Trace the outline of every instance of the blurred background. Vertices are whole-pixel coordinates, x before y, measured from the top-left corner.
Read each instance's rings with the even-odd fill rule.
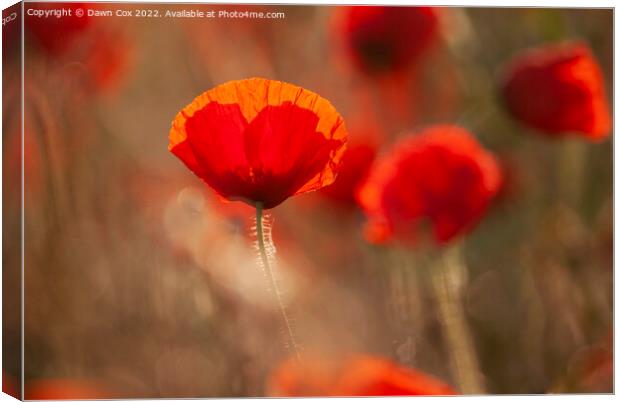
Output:
[[[26,397],[29,388],[43,394],[74,387],[81,397],[211,397],[268,395],[269,376],[289,354],[279,315],[257,262],[250,230],[254,210],[242,204],[223,202],[167,150],[170,122],[195,96],[223,82],[257,76],[285,81],[307,88],[330,100],[346,121],[350,144],[365,144],[378,154],[403,135],[435,122],[465,126],[500,160],[505,184],[480,224],[462,240],[465,265],[462,305],[486,393],[612,392],[612,139],[593,143],[577,136],[550,138],[518,123],[503,109],[497,79],[501,66],[518,51],[550,42],[578,39],[588,43],[604,74],[606,95],[612,94],[612,9],[436,8],[439,24],[435,38],[411,66],[378,77],[359,68],[346,49],[345,7],[301,6],[76,4],[26,3],[26,9],[158,10],[212,10],[282,12],[285,18],[269,19],[97,17],[25,18],[25,362]],[[349,196],[326,190],[290,198],[271,212],[278,274],[298,342],[306,349],[334,357],[354,353],[382,356],[404,366],[415,367],[457,388],[429,277],[423,249],[368,244],[363,235],[364,215]],[[15,106],[20,92],[8,84],[15,101],[4,102],[4,160],[20,161],[20,126]],[[19,216],[19,206],[5,193],[4,216]],[[19,261],[19,247],[5,248],[5,261]],[[18,76],[19,65],[14,58],[5,59],[5,70]],[[19,219],[13,219],[4,228],[18,233]],[[16,376],[18,368],[4,365],[4,376]],[[5,346],[16,335],[5,331]],[[3,52],[19,52],[8,43]]]

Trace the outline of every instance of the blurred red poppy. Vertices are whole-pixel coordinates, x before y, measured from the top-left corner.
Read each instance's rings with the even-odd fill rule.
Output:
[[[613,390],[613,334],[610,330],[606,337],[596,344],[578,351],[573,358],[573,367],[568,367],[576,372],[576,384],[579,392],[587,392],[591,393],[610,392]]]
[[[519,121],[544,133],[554,136],[564,136],[571,133],[577,133],[592,140],[599,140],[608,136],[611,129],[611,119],[605,93],[602,73],[588,46],[580,41],[544,46],[527,51],[515,57],[505,70],[501,85],[505,104],[509,112]]]
[[[472,229],[486,211],[490,201],[498,192],[501,182],[501,173],[495,157],[484,149],[467,130],[456,126],[440,125],[428,128],[420,133],[401,140],[389,154],[375,162],[366,181],[358,193],[358,201],[369,217],[369,224],[366,235],[370,241],[379,242],[385,241],[395,236],[403,240],[415,241],[419,225],[428,220],[431,224],[435,241],[440,244],[448,242],[458,235]]]
[[[417,60],[420,56],[438,36],[439,23],[436,9],[428,7],[355,6],[344,8],[341,24],[337,27],[344,39],[344,44],[351,59],[362,72],[373,75],[404,70]]]
[[[133,54],[131,43],[123,31],[101,19],[94,19],[85,15],[80,17],[76,15],[77,10],[96,10],[100,7],[96,4],[72,3],[56,3],[49,5],[38,3],[35,8],[38,11],[51,12],[62,9],[70,11],[71,15],[58,18],[53,13],[47,18],[29,15],[26,21],[27,43],[47,54],[57,67],[59,72],[68,76],[72,79],[76,79],[76,70],[65,67],[70,66],[77,67],[84,72],[85,84],[84,88],[89,97],[94,89],[99,92],[112,91],[121,80],[122,75],[128,68]]]
[[[102,30],[96,34],[94,42],[84,57],[84,65],[89,75],[89,82],[93,88],[102,91],[113,91],[121,81],[124,72],[128,70],[128,66],[132,63],[133,51],[131,42],[127,40],[126,36],[118,32],[108,31]]]
[[[53,14],[49,17],[45,18],[33,15],[30,15],[26,18],[25,23],[27,33],[26,38],[32,35],[37,44],[45,51],[51,55],[55,56],[67,50],[73,43],[91,24],[91,18],[84,16],[77,16],[75,11],[79,9],[84,10],[86,5],[83,3],[37,3],[30,6],[43,11],[53,12],[56,10],[70,10],[72,15],[65,15],[59,18]],[[97,6],[90,3],[87,8],[94,8]]]
[[[600,349],[593,348],[585,360],[582,367],[580,367],[581,375],[578,379],[578,385],[581,390],[594,393],[599,392],[610,392],[613,388],[613,354],[610,349],[598,348]]]
[[[291,397],[308,396],[389,396],[442,395],[454,395],[455,391],[450,386],[431,376],[409,367],[401,366],[387,359],[371,356],[358,355],[340,361],[326,360],[312,360],[299,362],[295,360],[288,360],[279,365],[271,375],[268,385],[268,393],[273,396]]]
[[[114,397],[97,382],[90,380],[64,379],[39,379],[26,382],[24,389],[24,399],[37,400],[53,400],[68,399],[72,400],[79,399],[110,399]]]
[[[367,140],[358,140],[347,145],[347,149],[343,157],[340,171],[337,178],[334,183],[322,189],[321,193],[330,199],[343,206],[356,206],[355,195],[360,185],[366,177],[374,159],[377,153],[377,145],[375,141],[369,139]]]
[[[17,3],[1,11],[2,13],[2,17],[5,22],[2,27],[2,53],[4,65],[3,64],[4,71],[8,71],[9,60],[19,60],[15,52],[16,52],[20,46],[21,40],[21,3]]]
[[[2,392],[15,398],[20,399],[20,395],[21,391],[19,389],[19,384],[16,378],[8,374],[4,371],[2,371]]]
[[[265,209],[274,208],[292,195],[313,191],[333,183],[345,148],[347,133],[341,117],[330,103],[316,94],[300,87],[286,83],[259,78],[252,78],[222,84],[200,95],[189,105],[176,115],[170,133],[169,150],[184,162],[186,166],[224,198],[230,200],[239,200],[254,206],[260,202]]]

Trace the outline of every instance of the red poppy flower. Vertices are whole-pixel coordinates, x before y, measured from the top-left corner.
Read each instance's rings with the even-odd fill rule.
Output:
[[[3,371],[2,372],[2,392],[13,397],[17,399],[21,399],[20,395],[21,391],[19,389],[19,385],[17,379]]]
[[[90,380],[62,379],[40,379],[26,382],[24,389],[24,399],[39,400],[79,399],[108,399],[114,397],[97,382]]]
[[[360,185],[366,177],[374,159],[377,153],[377,146],[375,142],[370,140],[359,140],[355,142],[347,145],[347,149],[343,157],[341,167],[337,178],[333,184],[322,189],[321,193],[330,199],[344,206],[356,206],[355,195]]]
[[[496,159],[489,153],[463,128],[446,125],[432,126],[417,135],[405,138],[386,156],[375,162],[367,180],[358,193],[358,200],[370,219],[367,235],[371,241],[384,241],[394,236],[413,241],[419,225],[427,220],[431,223],[435,240],[439,243],[445,243],[472,228],[482,216],[500,187],[501,175]]]
[[[609,393],[613,388],[613,376],[614,372],[613,367],[613,334],[610,330],[604,339],[589,347],[583,348],[577,351],[571,359],[570,370],[576,378],[576,384],[578,392],[601,393]]]
[[[344,8],[341,25],[339,29],[344,39],[344,44],[350,57],[360,70],[368,74],[373,74],[399,71],[405,69],[418,59],[421,55],[437,37],[439,24],[436,10],[430,7],[357,6]]]
[[[270,395],[290,397],[309,396],[382,396],[452,395],[456,392],[449,386],[435,378],[412,368],[400,366],[389,360],[377,357],[360,355],[348,358],[340,361],[326,360],[315,360],[299,362],[295,360],[287,360],[276,368],[269,380],[268,391]]]
[[[258,78],[253,78],[222,84],[200,95],[176,116],[170,132],[169,150],[185,163],[187,167],[223,197],[229,200],[240,200],[254,206],[259,203],[266,209],[275,207],[292,195],[316,190],[333,182],[344,151],[347,136],[343,120],[330,103],[316,94],[300,87],[281,82]]]
[[[97,32],[93,43],[84,56],[84,66],[89,75],[89,82],[93,88],[102,91],[113,91],[121,81],[123,74],[128,68],[132,61],[133,55],[132,45],[123,34],[116,32],[102,30],[101,32]]]
[[[36,3],[36,5],[29,5],[37,10],[49,11],[60,9],[70,10],[72,15],[59,18],[53,16],[46,18],[31,15],[26,18],[25,24],[27,32],[26,38],[32,35],[37,44],[44,50],[53,55],[58,55],[68,49],[73,43],[90,25],[91,19],[86,16],[80,17],[76,15],[76,10],[85,8],[85,3]],[[95,5],[89,4],[88,8],[96,7]]]
[[[122,74],[128,67],[132,57],[131,44],[123,33],[118,27],[112,26],[100,19],[94,19],[85,15],[79,18],[76,14],[76,9],[96,9],[100,7],[95,4],[71,3],[55,3],[51,4],[37,3],[35,10],[50,12],[61,8],[70,11],[72,15],[56,18],[53,14],[46,18],[29,15],[26,21],[26,31],[27,43],[33,45],[54,60],[55,64],[62,67],[58,72],[76,80],[76,70],[65,68],[74,63],[79,72],[84,72],[85,84],[84,88],[90,97],[93,90],[101,92],[113,90],[120,81]]]
[[[605,95],[603,77],[599,66],[587,45],[578,42],[543,46],[523,53],[515,57],[505,70],[502,85],[503,96],[508,111],[519,121],[544,133],[555,136],[563,136],[572,132],[578,133],[592,140],[599,140],[609,135],[611,128],[611,119]]]
[[[7,22],[2,27],[2,55],[4,63],[4,71],[6,71],[9,64],[9,60],[14,60],[19,59],[15,53],[20,46],[21,40],[21,3],[17,3],[1,11],[2,13],[2,19]]]

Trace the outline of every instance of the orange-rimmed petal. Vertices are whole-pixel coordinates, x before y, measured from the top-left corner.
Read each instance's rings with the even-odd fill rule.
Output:
[[[175,117],[170,135],[169,151],[187,137],[184,128],[186,120],[212,101],[222,104],[239,104],[241,112],[247,121],[253,120],[263,108],[269,105],[278,106],[286,102],[290,102],[298,107],[309,110],[316,114],[319,118],[317,125],[317,131],[321,132],[327,139],[342,140],[346,139],[346,131],[342,118],[330,102],[311,91],[288,83],[260,78],[252,78],[244,80],[229,81],[199,95]]]

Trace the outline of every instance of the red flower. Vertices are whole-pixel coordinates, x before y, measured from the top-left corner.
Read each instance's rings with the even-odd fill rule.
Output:
[[[290,84],[258,78],[254,78],[222,84],[200,95],[176,116],[170,132],[169,150],[185,163],[187,167],[223,197],[229,200],[240,200],[252,205],[259,203],[266,209],[275,207],[290,196],[318,189],[333,182],[344,151],[347,134],[341,117],[329,102],[312,92]]]
[[[21,399],[21,390],[18,388],[21,388],[16,378],[15,378],[4,371],[2,371],[2,392],[13,397],[17,399]]]
[[[385,241],[394,235],[407,240],[415,240],[415,234],[419,225],[426,220],[431,223],[435,240],[439,243],[446,243],[458,235],[472,229],[485,212],[491,200],[500,189],[501,175],[497,162],[464,128],[438,125],[427,129],[417,135],[408,137],[395,146],[392,152],[375,163],[367,180],[358,193],[358,200],[370,219],[367,235],[371,241]]]
[[[85,15],[79,18],[76,14],[76,10],[96,9],[100,8],[97,4],[71,3],[38,3],[33,7],[37,11],[50,12],[61,9],[70,11],[71,15],[58,18],[53,14],[47,17],[41,17],[29,15],[26,21],[26,42],[46,54],[60,67],[59,71],[73,80],[76,80],[76,72],[84,72],[85,83],[84,87],[90,97],[94,89],[101,92],[114,90],[123,74],[128,69],[132,56],[132,50],[130,42],[118,27],[102,22],[106,19],[94,19]],[[67,69],[68,64],[78,68]]]
[[[438,33],[438,19],[436,10],[428,7],[356,6],[345,8],[340,28],[348,54],[361,71],[368,74],[374,74],[404,70],[414,63],[436,38]]]
[[[507,68],[504,74],[502,91],[507,109],[517,119],[529,126],[553,136],[564,136],[574,131],[592,140],[599,140],[609,135],[611,128],[611,119],[605,95],[603,77],[598,64],[587,45],[578,42],[543,46],[523,53],[514,58]]]
[[[613,356],[613,332],[610,330],[604,339],[589,347],[579,349],[571,359],[570,372],[576,379],[577,392],[600,393],[610,393],[613,388],[614,367]]]
[[[36,16],[27,16],[25,23],[27,32],[26,37],[27,41],[31,40],[30,35],[34,36],[34,41],[44,50],[53,55],[57,55],[62,53],[70,47],[76,39],[78,39],[90,25],[91,19],[86,16],[82,17],[76,16],[76,9],[84,9],[86,5],[82,3],[37,3],[29,5],[29,8],[35,8],[36,10],[49,11],[60,9],[70,10],[72,15],[59,18],[52,16],[47,18],[43,18]],[[97,6],[89,4],[89,9]]]
[[[102,30],[96,34],[93,44],[84,56],[84,66],[89,75],[89,81],[93,88],[102,91],[113,91],[121,81],[123,75],[130,65],[133,58],[133,49],[131,44],[125,36],[116,32]]]
[[[86,399],[109,399],[114,396],[108,391],[106,391],[102,385],[95,381],[89,380],[63,379],[41,379],[27,381],[24,388],[24,399],[37,400],[56,400],[63,399],[67,400]]]
[[[347,149],[343,157],[341,167],[337,178],[333,184],[322,189],[321,193],[332,200],[337,202],[345,206],[356,206],[355,194],[368,173],[377,153],[377,144],[373,141],[359,141],[347,145]]]
[[[293,397],[306,396],[378,396],[452,395],[456,392],[449,386],[439,380],[412,368],[400,366],[387,359],[360,355],[339,361],[327,360],[315,360],[298,362],[294,360],[285,361],[275,370],[269,380],[268,389],[269,394],[275,396]]]
[[[2,32],[3,36],[2,41],[2,54],[4,65],[4,71],[8,70],[9,62],[11,60],[17,60],[18,56],[14,53],[21,47],[21,2],[20,2],[2,10],[2,17],[5,22],[2,27]]]

